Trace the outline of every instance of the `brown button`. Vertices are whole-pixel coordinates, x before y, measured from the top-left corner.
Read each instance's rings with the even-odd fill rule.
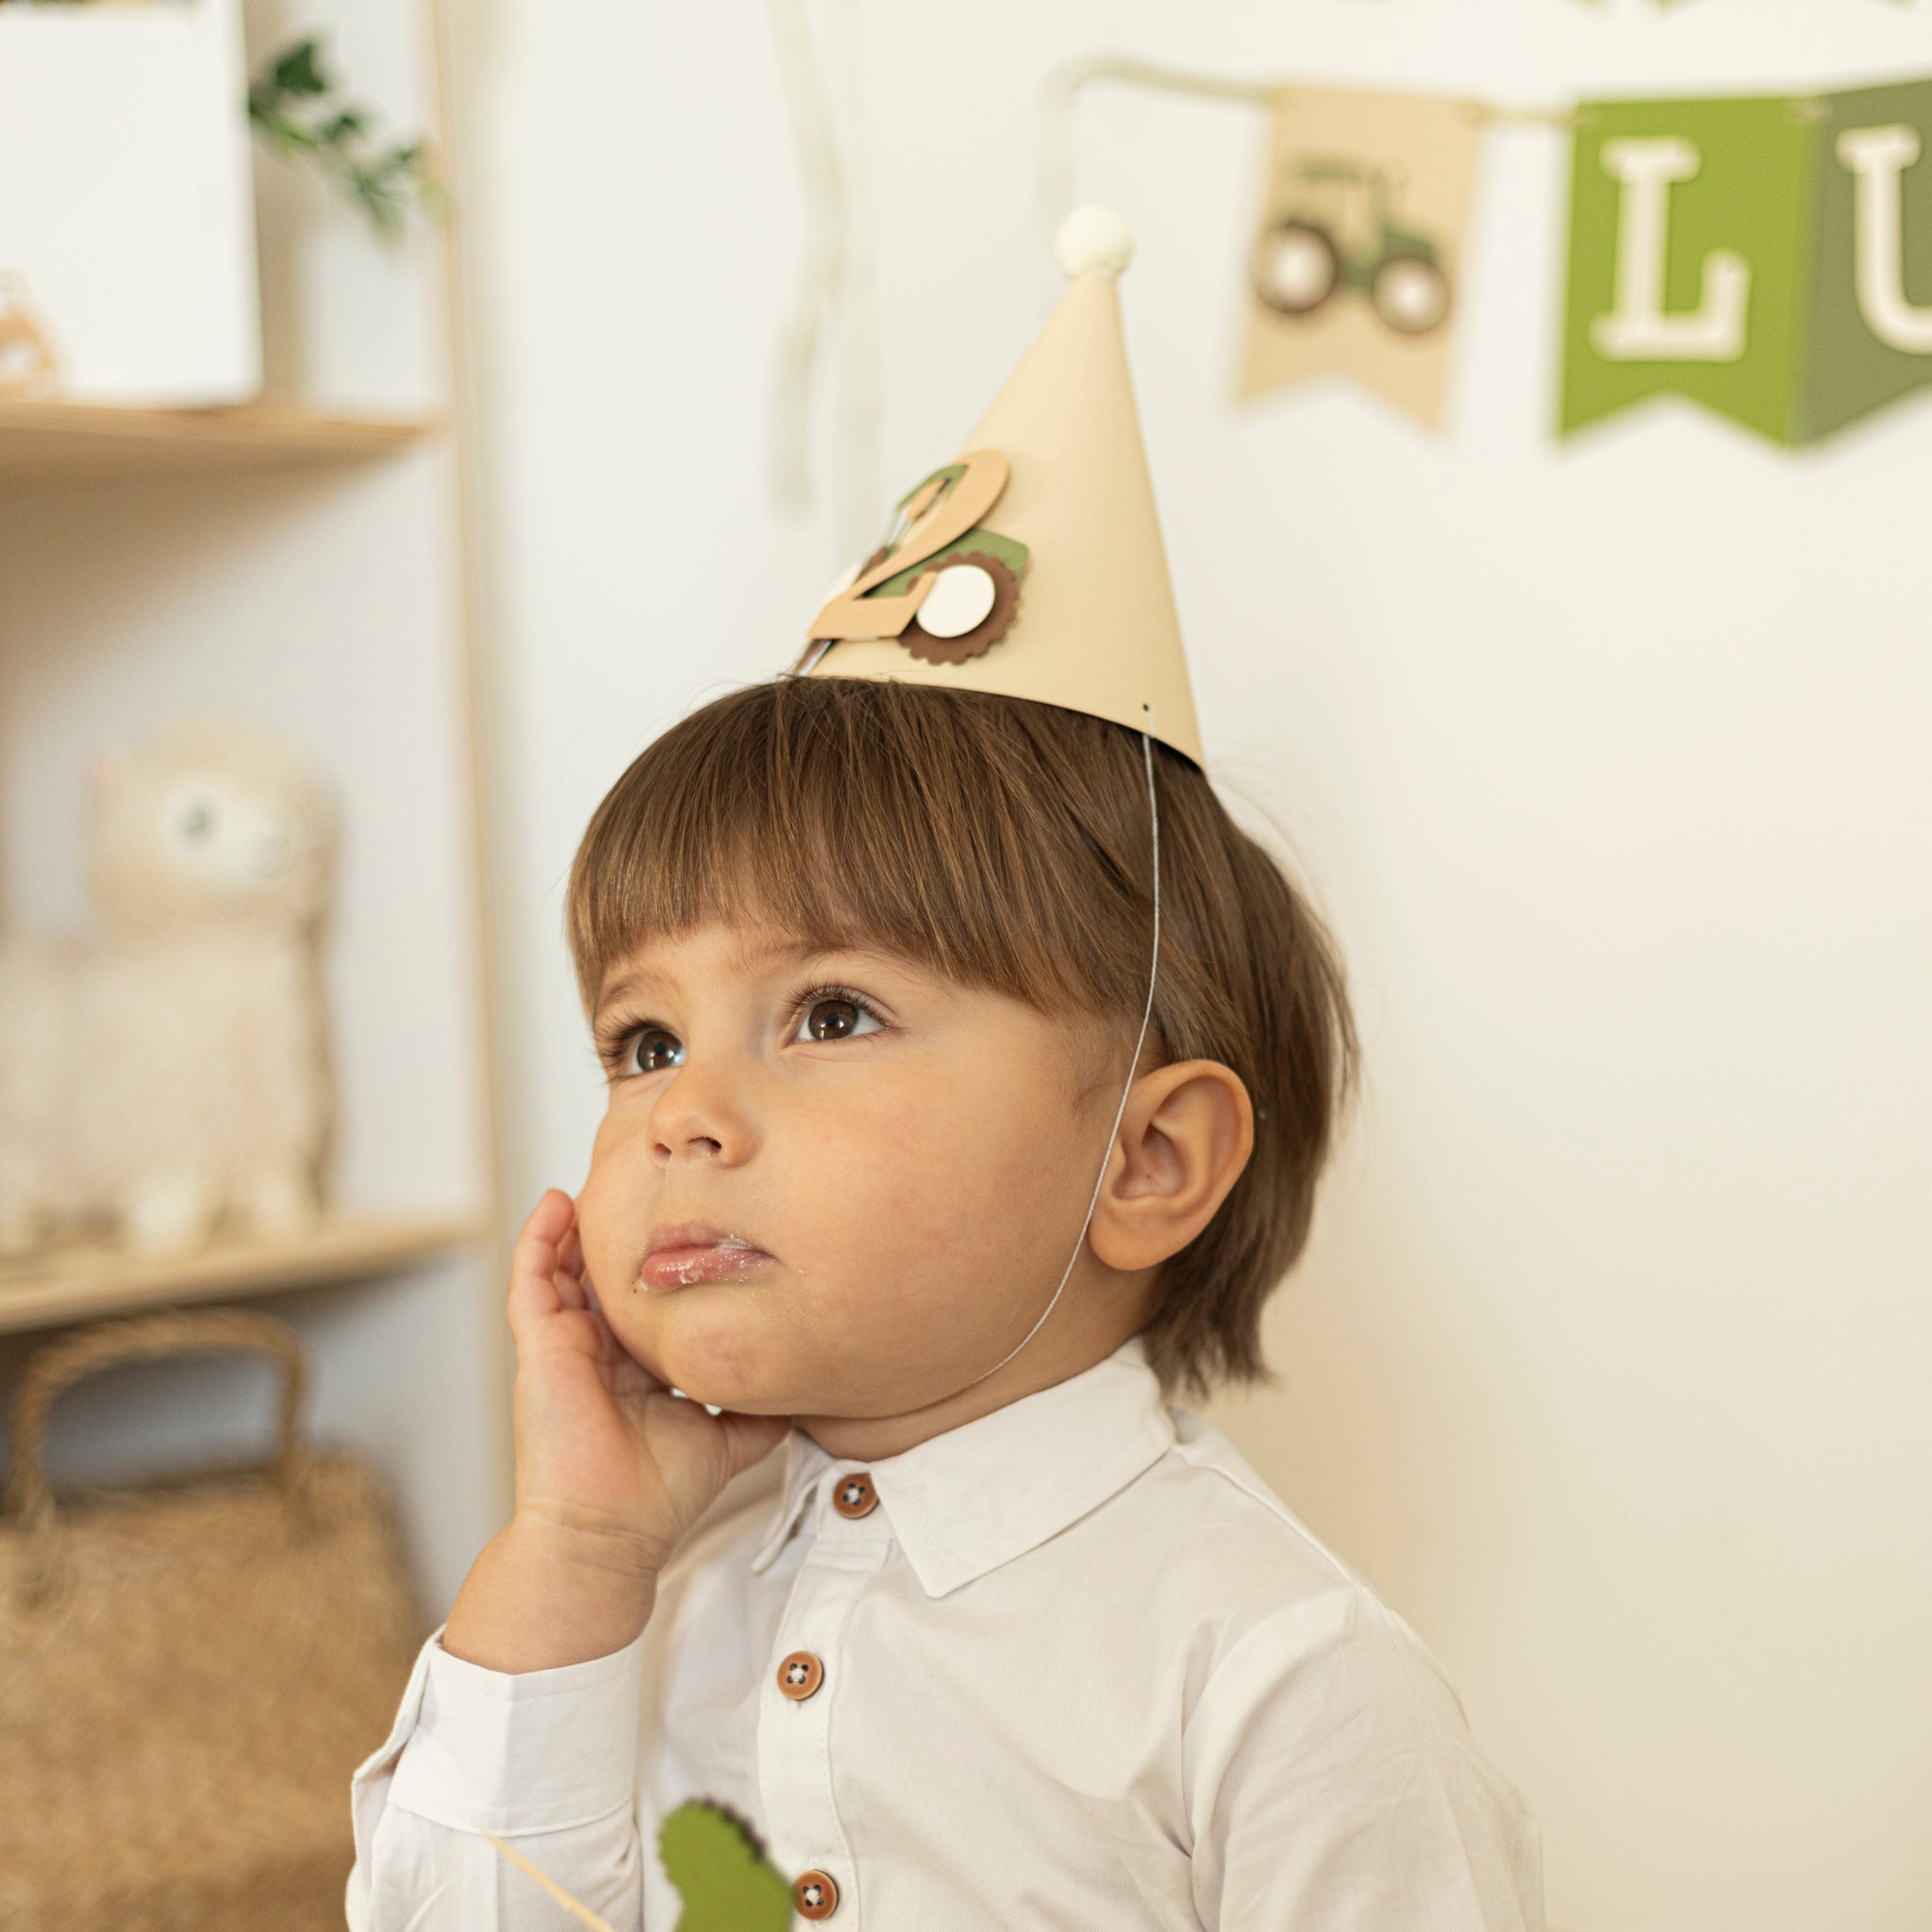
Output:
[[[841,1516],[849,1519],[858,1519],[869,1515],[877,1505],[878,1499],[876,1489],[868,1474],[858,1473],[841,1479],[833,1491],[833,1505]]]
[[[777,1673],[777,1685],[783,1696],[795,1701],[802,1701],[812,1696],[823,1684],[824,1673],[821,1659],[809,1651],[800,1651],[790,1654],[782,1660]]]
[[[840,1894],[836,1883],[828,1874],[815,1869],[803,1874],[793,1882],[792,1894],[794,1907],[799,1916],[810,1922],[829,1918],[837,1909]]]

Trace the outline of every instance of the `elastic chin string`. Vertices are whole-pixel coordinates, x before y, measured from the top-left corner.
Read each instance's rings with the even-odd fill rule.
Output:
[[[1151,711],[1142,707],[1149,726],[1141,732],[1144,767],[1150,816],[1152,861],[1152,943],[1147,989],[1142,1016],[1124,1083],[1080,1231],[1054,1293],[1030,1328],[1006,1356],[965,1386],[975,1386],[1008,1364],[1040,1331],[1057,1306],[1082,1252],[1104,1184],[1115,1141],[1138,1072],[1140,1058],[1150,1026],[1158,976],[1161,922],[1159,821],[1151,734]]]

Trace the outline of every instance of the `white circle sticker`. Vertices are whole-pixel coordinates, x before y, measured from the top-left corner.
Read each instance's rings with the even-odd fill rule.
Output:
[[[941,569],[917,611],[917,623],[930,636],[942,639],[958,638],[977,627],[992,610],[998,591],[990,573],[974,564],[956,564]]]

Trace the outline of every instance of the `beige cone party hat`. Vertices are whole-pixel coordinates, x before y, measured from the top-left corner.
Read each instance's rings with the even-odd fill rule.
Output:
[[[1094,715],[1151,735],[1199,765],[1203,762],[1193,702],[1124,352],[1115,281],[1133,252],[1124,221],[1105,208],[1081,208],[1061,226],[1057,254],[1072,286],[955,462],[936,471],[901,500],[888,538],[817,614],[803,664],[811,675],[886,678],[1008,695]]]

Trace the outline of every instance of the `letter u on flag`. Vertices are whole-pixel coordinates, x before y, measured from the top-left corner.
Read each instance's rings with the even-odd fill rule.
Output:
[[[1481,115],[1476,104],[1433,97],[1286,88],[1277,92],[1261,212],[1250,255],[1248,324],[1240,393],[1253,397],[1324,373],[1353,376],[1433,426],[1440,422],[1450,341],[1458,306],[1462,243]]]
[[[1932,80],[1841,92],[1821,101],[1808,362],[1799,405],[1802,440],[1820,438],[1932,381]]]

